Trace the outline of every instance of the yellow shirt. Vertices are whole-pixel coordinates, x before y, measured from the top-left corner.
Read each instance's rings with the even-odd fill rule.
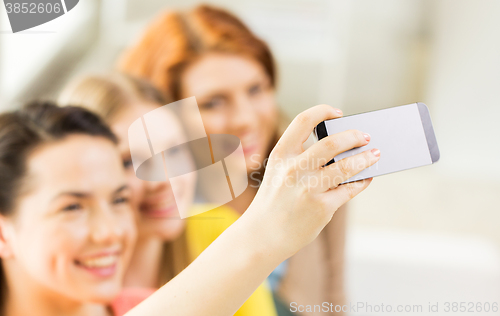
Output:
[[[191,257],[195,258],[199,255],[227,228],[238,219],[239,215],[232,209],[226,206],[222,206],[206,212],[203,212],[204,209],[210,209],[208,205],[199,204],[193,207],[194,213],[199,215],[193,216],[188,219],[186,228],[187,240]],[[277,316],[276,310],[270,289],[267,282],[263,282],[234,315],[237,316]]]

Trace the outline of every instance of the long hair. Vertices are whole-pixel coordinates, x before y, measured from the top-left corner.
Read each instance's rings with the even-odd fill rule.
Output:
[[[238,17],[225,10],[207,5],[200,5],[187,12],[167,11],[160,14],[146,29],[142,36],[136,43],[126,50],[118,61],[117,67],[120,71],[149,80],[153,84],[165,95],[176,101],[181,98],[181,78],[184,71],[188,66],[206,54],[212,52],[219,52],[248,57],[258,62],[263,68],[269,77],[272,87],[276,88],[276,68],[274,58],[268,45],[254,34]],[[290,122],[289,118],[280,109],[273,137],[266,154],[267,157]],[[263,174],[263,169],[257,172],[257,180],[262,180]]]
[[[224,10],[209,5],[199,5],[187,13],[172,11],[163,12],[147,27],[143,35],[138,42],[127,50],[119,60],[118,65],[119,70],[135,76],[148,79],[164,93],[168,95],[175,101],[180,98],[180,78],[185,68],[208,52],[218,52],[246,56],[260,63],[269,77],[273,88],[276,83],[276,75],[274,58],[267,44],[256,36],[242,21],[232,14]]]
[[[59,99],[59,104],[69,104],[81,106],[91,110],[102,117],[105,121],[110,122],[122,111],[128,106],[137,102],[150,102],[155,103],[159,106],[166,104],[169,100],[159,91],[155,87],[145,80],[118,73],[109,73],[107,74],[97,74],[84,76],[73,81],[61,92]],[[163,285],[188,266],[191,260],[188,249],[185,229],[180,236],[174,240],[163,243],[162,249],[160,269],[158,285]]]

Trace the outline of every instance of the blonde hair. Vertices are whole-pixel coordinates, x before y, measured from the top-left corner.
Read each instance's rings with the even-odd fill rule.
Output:
[[[125,106],[142,101],[148,101],[162,105],[168,103],[163,94],[147,81],[143,79],[120,73],[112,72],[113,73],[87,75],[76,79],[68,84],[61,93],[58,100],[58,104],[69,105],[75,105],[84,107],[98,114],[104,119],[109,122]]]
[[[58,100],[59,104],[79,106],[86,108],[103,118],[109,124],[123,109],[132,104],[145,101],[155,103],[159,106],[166,104],[168,100],[153,86],[145,80],[119,73],[110,73],[106,74],[94,74],[81,77],[69,83],[66,88],[62,91]],[[189,265],[191,260],[189,253],[185,230],[179,237],[172,241],[164,242],[162,249],[161,260],[158,284],[160,286],[167,282]]]

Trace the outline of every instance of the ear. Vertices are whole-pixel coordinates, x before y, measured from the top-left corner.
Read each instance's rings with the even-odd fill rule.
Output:
[[[0,258],[4,259],[11,258],[14,256],[12,245],[13,229],[13,225],[12,220],[8,218],[3,215],[0,215]]]

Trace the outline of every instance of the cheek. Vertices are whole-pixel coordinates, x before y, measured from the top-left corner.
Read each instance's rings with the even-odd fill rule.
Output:
[[[268,91],[270,92],[265,93],[259,98],[258,98],[256,106],[255,106],[261,114],[262,115],[268,115],[270,119],[272,115],[272,117],[276,117],[278,108],[276,102],[275,93],[272,91]]]
[[[127,177],[127,183],[129,187],[131,190],[131,205],[134,209],[138,209],[139,205],[142,200],[144,196],[145,188],[145,182],[142,180],[137,178],[137,177],[134,172],[133,168],[129,168],[126,173]]]
[[[208,134],[223,134],[227,132],[228,123],[230,119],[227,114],[223,111],[201,111],[202,120],[205,129]]]
[[[125,244],[126,249],[126,253],[132,252],[137,236],[137,226],[136,221],[137,212],[131,210],[124,213],[119,219],[121,228],[123,226],[123,233]]]
[[[183,197],[183,201],[181,202],[185,204],[185,206],[189,206],[192,202],[196,184],[196,180],[197,178],[195,173],[190,173],[189,175],[183,178],[184,179],[183,184],[182,182],[184,192]]]
[[[261,130],[266,131],[266,136],[271,137],[273,136],[275,130],[278,123],[278,108],[275,101],[274,93],[270,93],[261,98],[256,106],[255,106],[258,118],[259,125]]]
[[[25,233],[23,238],[20,243],[20,259],[27,270],[31,272],[32,276],[37,279],[46,279],[52,282],[55,280],[60,281],[64,281],[72,266],[74,259],[78,256],[79,252],[85,245],[88,234],[86,226],[65,223],[65,225],[44,225],[40,223],[39,228],[35,228]]]

